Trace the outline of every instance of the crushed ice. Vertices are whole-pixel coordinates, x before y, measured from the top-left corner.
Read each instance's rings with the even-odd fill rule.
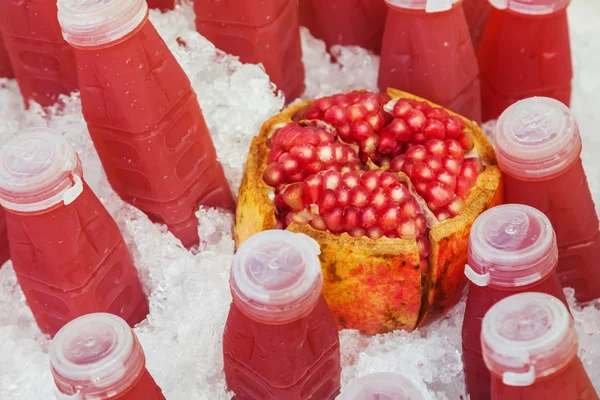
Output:
[[[147,320],[135,329],[145,350],[148,368],[169,400],[228,399],[222,370],[221,337],[230,300],[228,276],[234,248],[231,214],[207,209],[199,210],[202,244],[197,252],[186,252],[165,228],[151,223],[145,215],[120,201],[108,184],[82,118],[78,94],[64,99],[64,110],[45,113],[36,105],[23,113],[21,99],[14,81],[0,80],[0,140],[21,128],[34,125],[46,125],[62,130],[81,156],[87,181],[119,224],[141,274],[150,299],[151,312]],[[165,14],[152,11],[151,18],[190,77],[197,92],[219,156],[234,192],[238,189],[250,140],[264,121],[283,107],[283,97],[274,95],[268,78],[259,66],[242,64],[234,57],[222,53],[193,30],[193,10],[187,5]],[[354,331],[342,331],[343,384],[356,377],[379,371],[391,371],[404,374],[423,390],[426,400],[465,398],[460,351],[460,332],[464,307],[462,302],[443,319],[414,333],[398,332],[370,337],[363,336]],[[39,331],[19,289],[12,266],[8,262],[0,271],[0,399],[53,399],[54,388],[48,365],[48,340]],[[600,164],[594,156],[600,148],[599,126],[600,86],[597,71],[600,61],[600,28],[592,16],[600,14],[600,3],[594,0],[577,0],[571,5],[570,14],[576,76],[574,84],[573,108],[580,125],[584,143],[583,157],[594,199],[600,204]],[[359,88],[376,89],[378,58],[359,48],[335,46],[330,56],[322,43],[303,30],[302,41],[307,72],[306,99]],[[582,309],[575,308],[573,296],[569,293],[580,341],[580,354],[596,388],[600,390],[600,304]],[[485,125],[487,133],[493,135],[493,123]]]

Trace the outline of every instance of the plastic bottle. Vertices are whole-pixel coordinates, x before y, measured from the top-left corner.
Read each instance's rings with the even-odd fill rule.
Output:
[[[527,204],[544,212],[551,221],[556,233],[559,252],[558,274],[563,286],[575,288],[577,300],[586,303],[600,297],[600,225],[580,157],[582,144],[578,126],[571,112],[565,105],[554,99],[537,97],[520,101],[508,108],[498,120],[494,141],[499,166],[503,173],[505,202]]]
[[[170,10],[174,9],[175,5],[175,0],[147,0],[148,6],[149,8],[154,9],[158,9],[162,11]]]
[[[472,42],[476,51],[478,48],[488,22],[492,7],[491,6],[488,0],[464,0],[463,5],[466,20],[469,27]]]
[[[400,374],[392,373],[374,373],[354,380],[344,389],[338,400],[423,400],[423,396],[416,386],[409,380]]]
[[[0,267],[7,261],[10,259],[10,253],[8,239],[7,235],[6,214],[5,210],[0,206]]]
[[[5,209],[12,263],[20,285],[41,331],[52,336],[68,322],[82,315],[94,312],[107,312],[121,316],[132,326],[144,319],[148,313],[148,304],[130,255],[122,236],[115,222],[83,179],[80,159],[71,145],[57,132],[44,128],[33,128],[19,132],[0,146],[0,203]]]
[[[14,75],[10,61],[9,56],[5,47],[2,34],[1,29],[0,30],[0,78],[13,78]],[[0,19],[0,28],[2,22]]]
[[[233,208],[234,202],[221,165],[217,160],[214,146],[195,93],[187,76],[148,18],[147,3],[143,0],[58,0],[59,19],[65,38],[75,49],[83,112],[92,138],[112,187],[123,199],[146,213],[153,221],[165,223],[169,229],[187,248],[198,243],[198,223],[195,213],[199,206]]]
[[[75,61],[72,50],[62,37],[60,29],[56,16],[57,11],[56,0],[0,0],[0,21],[5,46],[11,61],[13,71],[19,85],[21,93],[26,102],[32,100],[43,106],[53,105],[61,94],[67,95],[77,89],[77,79]]]
[[[380,54],[382,38],[387,12],[387,7],[384,0],[299,0],[300,24],[308,28],[313,36],[324,41],[328,49],[334,45],[359,46]]]
[[[198,32],[212,42],[218,49],[239,57],[241,62],[257,64],[262,63],[272,82],[283,92],[288,103],[302,95],[305,89],[304,80],[305,76],[300,39],[298,4],[296,0],[242,0],[230,1],[208,0],[194,0],[194,7],[196,15],[196,25]]]
[[[92,400],[165,400],[161,390],[145,367],[145,354],[135,334],[125,321],[114,315],[103,313],[93,313],[78,318],[65,325],[52,340],[50,347],[50,363],[53,377],[58,391],[57,398],[62,399]]]
[[[243,243],[236,253],[231,271],[230,284],[233,298],[223,337],[225,373],[228,388],[242,399],[281,400],[311,400],[335,399],[340,389],[340,352],[338,332],[333,317],[321,292],[323,279],[318,255],[320,251],[318,243],[308,236],[280,230],[271,230],[255,234]]]
[[[482,355],[480,337],[482,320],[486,312],[499,301],[514,294],[525,292],[540,292],[552,295],[559,299],[568,306],[556,272],[558,260],[558,251],[555,234],[549,220],[541,211],[525,205],[515,204],[506,204],[489,209],[481,214],[472,225],[469,239],[468,262],[464,271],[470,281],[467,302],[462,330],[463,360],[467,390],[472,400],[489,400],[491,376],[485,367]]]
[[[505,109],[519,100],[535,96],[541,96],[554,98],[569,106],[571,97],[571,83],[573,75],[568,21],[566,9],[571,0],[489,0],[493,8],[477,54],[479,62],[482,92],[482,113],[484,121],[498,118]]]
[[[385,0],[389,8],[384,33],[378,83],[380,90],[384,91],[389,87],[400,89],[427,99],[466,117],[479,122],[481,118],[480,86],[477,61],[462,7],[462,1],[456,0]]]
[[[485,364],[492,374],[491,393],[491,400],[598,400],[598,396],[577,354],[578,348],[578,340],[572,317],[564,304],[553,296],[542,293],[521,293],[507,298],[494,305],[484,317],[481,339]]]

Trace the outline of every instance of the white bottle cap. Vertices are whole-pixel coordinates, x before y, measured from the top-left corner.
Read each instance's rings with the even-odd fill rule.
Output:
[[[515,103],[505,110],[498,119],[494,142],[498,163],[502,171],[512,176],[525,180],[541,180],[550,179],[564,172],[578,160],[581,152],[582,144],[577,124],[571,112],[567,106],[557,100],[544,97],[532,97]]]
[[[508,297],[495,304],[486,314],[483,320],[481,340],[484,361],[490,372],[502,378],[504,384],[511,386],[530,386],[538,379],[551,375],[565,367],[577,355],[578,341],[572,318],[566,306],[555,297],[542,293],[527,292]]]
[[[448,11],[452,8],[454,4],[458,3],[461,0],[385,0],[388,5],[393,7],[416,10],[424,10],[429,13]]]
[[[235,256],[231,272],[231,288],[234,301],[241,311],[251,318],[265,323],[278,324],[290,322],[306,316],[313,308],[321,293],[323,279],[319,257],[320,249],[318,243],[313,239],[305,235],[282,230],[269,230],[253,235],[241,245]]]
[[[73,320],[64,326],[56,335],[50,344],[50,363],[55,383],[60,393],[66,395],[77,396],[82,399],[104,399],[118,395],[133,385],[145,368],[145,358],[142,348],[133,331],[124,320],[114,315],[105,313],[94,313],[82,316]]]
[[[470,232],[468,252],[468,263],[465,267],[465,273],[469,280],[478,286],[517,287],[526,286],[541,280],[556,268],[558,261],[558,251],[555,233],[549,220],[544,213],[530,206],[517,204],[505,204],[487,210],[478,217],[473,224]]]
[[[148,16],[148,7],[145,0],[58,0],[57,6],[58,10],[58,19],[62,29],[64,39],[74,46],[83,47],[104,45],[120,39],[136,29]]]
[[[343,390],[338,400],[423,400],[422,395],[418,388],[408,379],[400,374],[392,373],[374,373],[354,380]]]
[[[489,0],[490,4],[496,8],[503,10],[507,9],[517,13],[531,15],[546,15],[565,8],[570,4],[570,0]]]
[[[81,165],[78,155],[70,144],[60,133],[47,128],[31,128],[19,132],[0,145],[0,204],[7,209],[19,212],[32,212],[45,210],[61,203],[69,204],[77,198],[83,189]]]

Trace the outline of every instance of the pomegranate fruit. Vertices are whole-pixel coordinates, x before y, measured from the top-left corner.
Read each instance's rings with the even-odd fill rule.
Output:
[[[266,122],[252,142],[238,200],[235,231],[237,246],[258,231],[276,228],[305,233],[320,243],[324,283],[323,292],[340,328],[358,329],[371,334],[400,329],[410,330],[440,314],[459,299],[465,283],[464,268],[470,226],[476,217],[487,208],[502,203],[501,174],[496,165],[493,148],[476,124],[439,106],[407,93],[391,89],[385,95],[362,91],[326,97],[292,106]]]

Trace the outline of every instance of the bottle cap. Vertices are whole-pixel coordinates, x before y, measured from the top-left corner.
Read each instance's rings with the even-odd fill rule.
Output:
[[[305,235],[282,230],[268,230],[253,235],[240,246],[234,258],[231,274],[231,288],[234,301],[241,311],[253,319],[266,323],[281,324],[293,321],[308,315],[312,310],[321,293],[323,279],[319,260],[320,248],[315,240]]]
[[[120,39],[136,29],[146,18],[148,14],[148,7],[145,0],[58,0],[57,6],[58,10],[58,19],[62,29],[64,39],[72,45],[82,47],[103,45]]]
[[[483,320],[481,337],[483,356],[486,365],[493,374],[502,377],[503,383],[510,386],[530,386],[538,379],[551,375],[563,368],[577,356],[578,344],[577,334],[570,313],[564,304],[555,297],[542,293],[527,292],[508,297],[495,304],[486,314]]]
[[[541,15],[550,14],[554,12],[565,8],[570,4],[570,0],[489,0],[490,4],[496,8],[503,10],[507,9],[521,14],[534,15]]]
[[[452,8],[454,4],[458,3],[461,0],[385,0],[388,5],[393,7],[416,10],[424,10],[429,13],[448,11]]]
[[[338,400],[423,400],[422,395],[418,388],[408,379],[400,374],[392,373],[374,373],[354,380],[344,389]]]
[[[60,393],[67,395],[77,395],[82,399],[102,399],[111,398],[125,391],[135,382],[145,368],[145,357],[140,343],[132,330],[123,319],[111,314],[103,313],[95,313],[82,316],[73,320],[64,326],[56,335],[50,344],[50,363],[55,383]]]
[[[543,97],[532,97],[518,102],[506,109],[499,118],[494,139],[498,164],[502,171],[512,176],[525,180],[543,180],[552,178],[564,172],[576,162],[579,158],[582,146],[578,126],[569,108],[557,100]]]
[[[7,209],[19,212],[31,212],[45,210],[63,202],[67,205],[76,199],[83,190],[82,174],[80,160],[74,149],[70,144],[60,133],[47,128],[31,128],[19,132],[0,145],[0,204]]]
[[[539,281],[554,270],[558,262],[558,251],[555,233],[549,220],[542,212],[530,206],[517,204],[506,204],[488,209],[477,218],[471,227],[468,252],[468,263],[465,267],[465,273],[471,282],[479,286],[519,287],[528,285]]]

